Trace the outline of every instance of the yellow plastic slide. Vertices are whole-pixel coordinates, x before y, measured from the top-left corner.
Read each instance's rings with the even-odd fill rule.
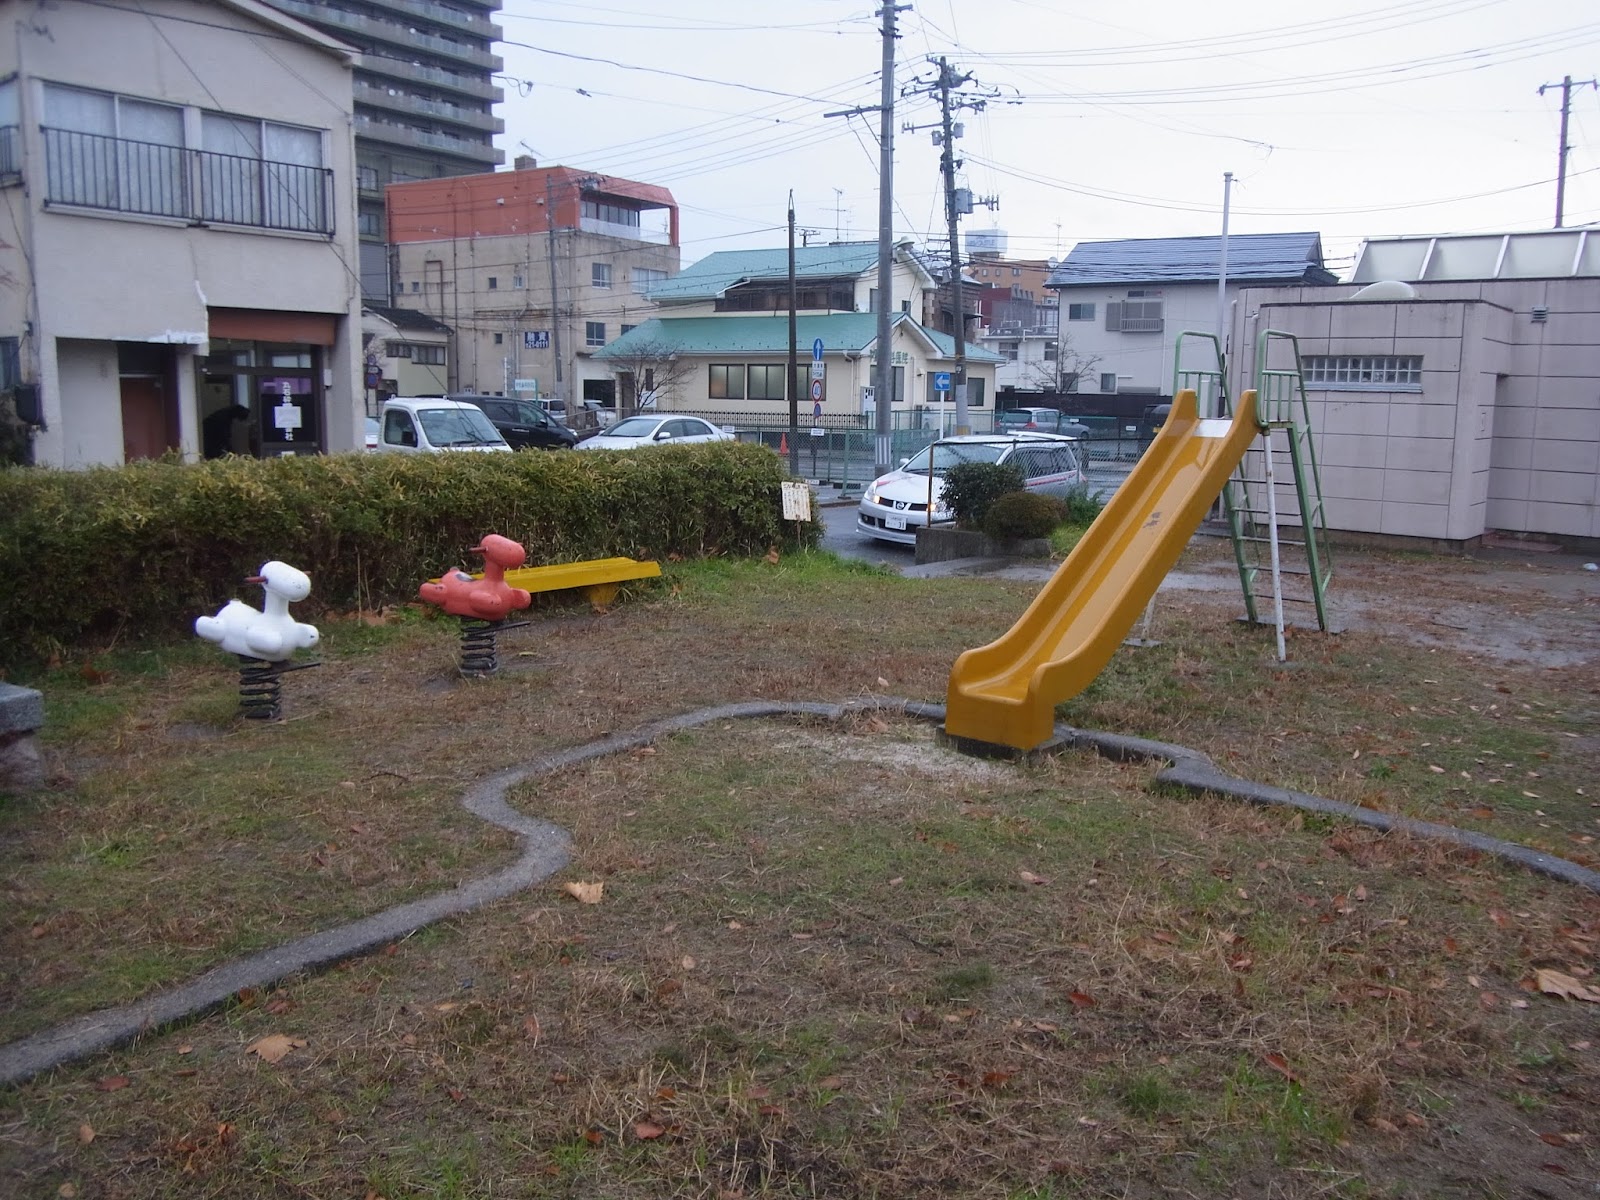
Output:
[[[1065,561],[1009,631],[995,642],[962,653],[952,668],[947,693],[945,731],[949,736],[1026,750],[1040,746],[1052,736],[1055,706],[1085,689],[1107,664],[1173,565],[1257,433],[1255,391],[1245,391],[1233,420],[1199,418],[1195,392],[1186,389],[1175,398],[1169,417],[1146,452]]]

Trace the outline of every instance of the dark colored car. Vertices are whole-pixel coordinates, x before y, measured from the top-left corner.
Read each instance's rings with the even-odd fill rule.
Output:
[[[449,398],[468,402],[480,408],[513,449],[541,448],[546,449],[572,448],[578,441],[577,433],[548,414],[542,407],[531,401],[512,398],[460,394]]]

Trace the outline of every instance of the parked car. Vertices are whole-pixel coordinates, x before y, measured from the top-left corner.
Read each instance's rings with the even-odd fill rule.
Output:
[[[553,417],[535,401],[521,399],[463,394],[450,397],[472,404],[481,410],[513,449],[562,449],[574,447],[578,441],[577,433]]]
[[[396,398],[385,401],[380,412],[379,449],[412,453],[451,451],[508,452],[512,449],[479,407],[463,401],[432,397]]]
[[[564,423],[568,420],[568,411],[566,402],[559,398],[537,398],[528,402],[538,407],[556,421]]]
[[[593,426],[599,428],[606,428],[615,423],[618,414],[614,408],[602,404],[594,400],[583,400],[580,406],[580,418],[586,414]]]
[[[1007,433],[1021,431],[1055,433],[1078,437],[1088,436],[1090,430],[1069,415],[1052,408],[1036,407],[1025,407],[997,413],[995,419],[995,431]]]
[[[376,417],[365,417],[364,449],[369,452],[376,451],[379,447],[380,424]]]
[[[915,545],[916,530],[929,524],[929,501],[932,500],[932,524],[954,520],[942,497],[945,471],[961,462],[1014,463],[1023,469],[1026,490],[1062,497],[1087,486],[1078,442],[1073,437],[1022,431],[1014,434],[965,435],[939,440],[903,463],[899,469],[877,479],[866,490],[858,508],[858,532],[879,540]]]
[[[1109,415],[1088,415],[1073,415],[1073,421],[1085,428],[1085,432],[1074,436],[1082,438],[1087,456],[1090,460],[1100,461],[1107,460],[1134,461],[1138,459],[1147,438],[1141,437],[1139,421],[1134,418],[1121,418]]]
[[[735,440],[733,434],[719,428],[700,418],[667,414],[648,414],[634,416],[617,422],[602,432],[580,443],[578,450],[602,450],[629,449],[650,445],[698,443]]]

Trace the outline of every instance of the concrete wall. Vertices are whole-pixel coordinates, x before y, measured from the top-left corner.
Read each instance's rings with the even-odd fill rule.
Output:
[[[168,342],[204,354],[210,306],[335,314],[340,331],[325,382],[329,449],[355,447],[361,415],[359,316],[350,69],[342,57],[276,33],[224,6],[170,0],[135,10],[64,0],[13,32],[5,69],[19,69],[25,191],[13,192],[13,206],[25,198],[27,212],[17,250],[5,252],[0,264],[22,283],[36,331],[23,353],[41,385],[48,428],[35,441],[36,461],[64,466],[108,460],[96,454],[81,460],[71,447],[99,445],[100,434],[63,429],[67,418],[120,424],[120,410],[84,393],[63,402],[63,386],[80,375],[52,345],[55,339]],[[45,149],[39,127],[46,80],[186,106],[186,143],[197,146],[200,110],[219,110],[322,130],[324,163],[333,171],[334,237],[237,228],[201,227],[180,220],[45,206]],[[194,412],[183,412],[184,451],[196,453]],[[180,396],[193,397],[193,368],[187,357],[180,364]]]
[[[1416,302],[1329,302],[1330,294],[1344,300],[1355,288],[1255,289],[1245,292],[1233,313],[1231,383],[1235,396],[1253,383],[1259,331],[1273,329],[1298,335],[1301,355],[1421,356],[1423,381],[1419,390],[1307,389],[1330,528],[1465,543],[1491,530],[1585,538],[1600,535],[1600,278],[1575,280],[1418,284]],[[1532,319],[1535,304],[1549,306],[1546,321]],[[1279,347],[1271,366],[1286,366]]]

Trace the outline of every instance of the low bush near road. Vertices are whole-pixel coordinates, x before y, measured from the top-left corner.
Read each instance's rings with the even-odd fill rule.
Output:
[[[305,570],[314,581],[309,610],[375,607],[414,596],[418,583],[467,560],[466,551],[486,533],[499,532],[524,544],[533,565],[620,555],[653,559],[752,554],[814,538],[815,526],[785,525],[781,518],[779,459],[761,447],[732,443],[603,455],[538,454],[338,455],[263,460],[231,458],[194,464],[160,461],[72,472],[25,468],[0,471],[0,575],[11,581],[0,593],[0,662],[42,658],[85,636],[177,630],[240,592],[240,579],[275,557]]]

